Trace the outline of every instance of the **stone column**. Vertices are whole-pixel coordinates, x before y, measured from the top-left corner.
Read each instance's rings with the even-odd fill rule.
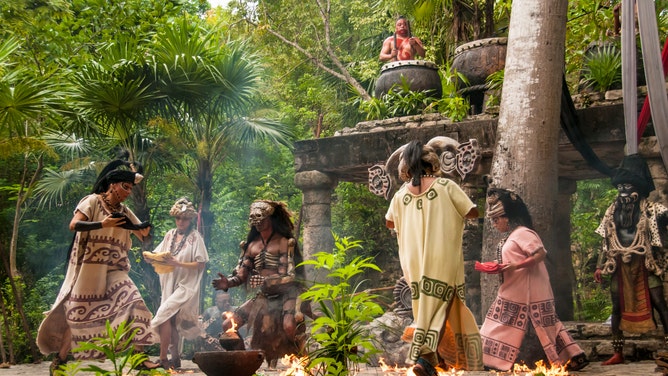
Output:
[[[558,204],[556,209],[554,221],[555,249],[547,249],[548,254],[546,261],[546,265],[549,271],[552,288],[555,299],[556,311],[559,318],[563,321],[569,321],[573,320],[574,313],[573,296],[573,281],[575,280],[570,243],[570,232],[571,224],[570,220],[571,210],[571,196],[576,192],[577,186],[576,181],[560,177],[558,189]]]
[[[295,185],[302,191],[303,195],[302,211],[303,237],[302,253],[305,260],[311,258],[313,254],[323,251],[330,252],[333,250],[334,244],[331,225],[331,199],[332,193],[338,182],[334,177],[319,171],[306,171],[295,174]],[[306,267],[306,273],[307,279],[311,281],[315,279],[312,268]]]

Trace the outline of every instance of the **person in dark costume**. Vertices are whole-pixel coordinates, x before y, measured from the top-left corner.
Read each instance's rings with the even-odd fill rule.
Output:
[[[247,324],[252,336],[250,346],[254,349],[264,350],[268,365],[275,369],[278,358],[288,354],[301,354],[305,343],[304,314],[313,318],[309,302],[299,300],[299,295],[306,290],[302,285],[301,268],[296,267],[302,260],[300,252],[293,234],[294,228],[289,211],[284,203],[267,200],[254,201],[250,208],[249,223],[251,227],[246,240],[240,244],[241,253],[238,265],[230,277],[219,273],[219,277],[212,282],[214,289],[226,291],[230,288],[245,284],[252,289],[258,289],[257,295],[234,311],[233,317],[226,319],[223,323],[223,333],[235,325],[239,327]]]
[[[668,209],[663,204],[648,201],[648,196],[655,188],[649,169],[643,159],[637,153],[625,157],[611,180],[612,185],[618,189],[618,197],[607,210],[596,232],[604,238],[594,277],[600,284],[603,275],[609,275],[612,304],[611,326],[613,338],[612,342],[614,355],[602,364],[609,365],[624,363],[624,332],[643,333],[656,328],[652,310],[656,309],[664,329],[664,344],[668,337],[668,306],[664,297],[662,276],[665,268],[663,241],[668,220]]]

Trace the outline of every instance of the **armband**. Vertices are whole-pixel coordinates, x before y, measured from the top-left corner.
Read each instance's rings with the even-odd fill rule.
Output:
[[[101,222],[77,221],[74,226],[74,230],[79,232],[84,231],[88,231],[100,229],[103,227]]]
[[[241,279],[237,276],[236,275],[229,278],[228,279],[228,288],[235,287],[241,285]]]

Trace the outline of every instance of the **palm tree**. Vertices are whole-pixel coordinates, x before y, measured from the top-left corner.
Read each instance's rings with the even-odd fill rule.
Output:
[[[257,59],[243,42],[221,42],[214,29],[206,30],[202,21],[184,16],[179,23],[175,23],[158,36],[156,45],[151,51],[150,62],[154,76],[154,82],[161,97],[164,113],[177,123],[180,129],[187,156],[183,166],[183,172],[192,178],[199,192],[199,203],[202,223],[200,229],[208,246],[210,239],[210,228],[214,222],[210,210],[214,173],[229,153],[237,147],[245,147],[264,139],[273,143],[291,147],[292,133],[280,123],[267,119],[253,117],[260,88],[260,72]]]
[[[30,196],[43,167],[43,156],[52,152],[41,137],[49,124],[53,124],[60,117],[59,100],[63,94],[56,83],[55,79],[47,80],[35,75],[24,67],[11,63],[10,56],[19,51],[21,45],[16,38],[10,37],[0,43],[0,125],[0,157],[6,159],[18,157],[23,160],[16,191],[14,215],[9,250],[9,258],[2,258],[16,303],[16,307],[29,342],[33,356],[38,359],[40,354],[34,343],[26,315],[23,308],[23,296],[21,279],[16,260],[19,227],[23,214],[24,205]],[[3,306],[3,317],[9,317]]]

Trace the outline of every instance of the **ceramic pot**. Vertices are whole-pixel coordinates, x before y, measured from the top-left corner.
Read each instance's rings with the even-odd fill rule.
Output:
[[[193,357],[193,362],[197,364],[201,371],[208,376],[252,376],[259,368],[264,360],[264,352],[257,350],[249,350],[247,351],[218,351],[196,352]]]
[[[505,68],[505,60],[507,48],[507,38],[503,37],[497,38],[490,38],[473,41],[459,46],[455,51],[452,67],[465,76],[469,82],[469,86],[461,90],[461,93],[468,98],[475,114],[482,112],[484,97],[486,80],[489,75]]]
[[[411,90],[416,91],[430,91],[430,95],[436,98],[441,98],[442,94],[442,88],[441,81],[437,66],[432,62],[421,60],[406,60],[402,61],[398,61],[385,64],[381,69],[381,74],[377,80],[374,92],[374,96],[378,98],[387,93],[395,84],[400,85],[403,77],[408,81]]]

